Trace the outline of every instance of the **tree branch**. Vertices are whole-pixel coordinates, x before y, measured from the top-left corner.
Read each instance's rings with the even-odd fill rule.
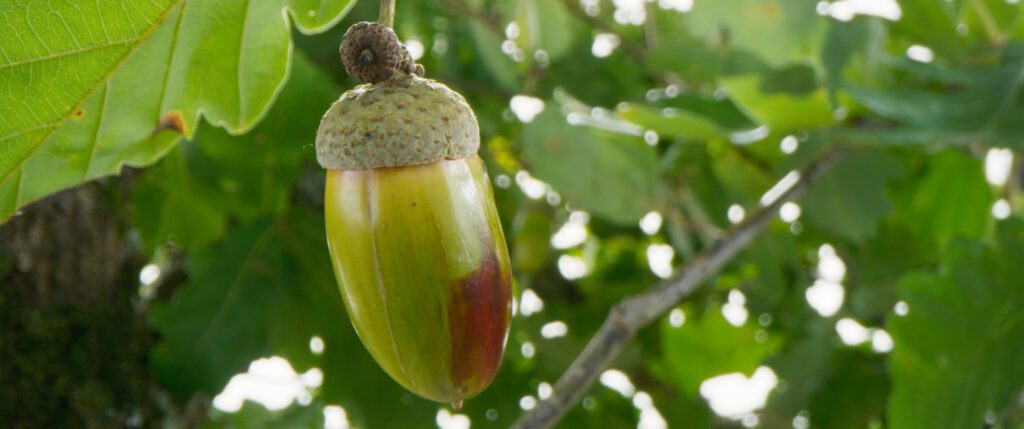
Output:
[[[539,429],[552,427],[577,403],[604,370],[609,367],[639,329],[649,324],[691,294],[704,282],[713,276],[756,238],[776,216],[782,205],[801,196],[831,168],[845,153],[845,149],[837,148],[828,151],[801,170],[796,183],[789,187],[774,201],[753,214],[745,221],[737,226],[727,235],[706,248],[696,257],[677,270],[675,275],[644,293],[627,298],[614,306],[600,329],[555,385],[552,395],[520,418],[512,427],[519,429]]]

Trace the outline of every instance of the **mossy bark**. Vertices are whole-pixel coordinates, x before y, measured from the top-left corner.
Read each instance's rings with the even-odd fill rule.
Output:
[[[159,389],[146,361],[156,337],[135,305],[138,287],[138,273],[144,262],[139,245],[125,223],[130,179],[113,179],[87,184],[37,202],[0,227],[0,426],[14,428],[105,428],[156,427],[164,418],[158,405]]]

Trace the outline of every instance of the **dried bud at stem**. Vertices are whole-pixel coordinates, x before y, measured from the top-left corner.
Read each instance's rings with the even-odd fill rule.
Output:
[[[371,22],[359,22],[350,27],[344,36],[340,52],[346,71],[354,77],[368,83],[377,83],[388,79],[397,72],[423,76],[422,67],[414,63],[407,49],[400,41],[392,29],[380,24]]]

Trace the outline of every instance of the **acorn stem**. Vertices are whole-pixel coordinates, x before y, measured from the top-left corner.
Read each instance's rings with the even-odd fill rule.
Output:
[[[395,10],[395,4],[396,0],[381,0],[380,5],[380,13],[378,23],[392,29],[393,26]]]

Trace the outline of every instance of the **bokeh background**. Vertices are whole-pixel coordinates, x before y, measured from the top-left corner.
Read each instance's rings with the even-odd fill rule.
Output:
[[[617,301],[656,285],[772,198],[772,188],[823,152],[840,146],[849,153],[799,201],[786,204],[765,233],[701,289],[639,334],[559,428],[1024,428],[1024,226],[1020,151],[1024,146],[1024,6],[1005,0],[399,0],[395,29],[427,74],[464,94],[478,115],[486,161],[514,264],[515,312],[503,364],[493,386],[458,410],[414,397],[388,378],[363,348],[347,319],[328,260],[322,209],[324,174],[314,160],[313,138],[323,111],[356,81],[344,75],[337,52],[343,32],[353,22],[377,19],[376,1],[290,2],[291,13],[276,5],[262,18],[230,1],[167,3],[179,27],[158,24],[152,39],[166,36],[180,45],[142,45],[99,91],[74,93],[73,73],[89,74],[93,59],[25,71],[19,55],[42,57],[22,22],[35,23],[44,47],[67,29],[98,29],[88,13],[50,12],[24,1],[0,0],[0,59],[0,143],[0,204],[11,218],[0,230],[0,424],[10,427],[455,428],[505,427],[544,398]],[[39,76],[71,99],[47,98],[71,107],[35,155],[11,168],[27,135]],[[110,268],[102,293],[82,274],[52,275],[44,292],[37,279],[83,261]],[[108,171],[72,157],[90,129]],[[268,94],[253,101],[238,96],[236,117],[224,112],[226,87]],[[234,52],[220,32],[240,25],[255,45]],[[279,58],[252,57],[264,35],[291,53]],[[122,161],[137,167],[28,205],[49,193],[119,170]],[[131,116],[150,107],[148,91],[164,81],[165,89],[146,121]],[[234,53],[235,69],[221,65],[218,48]],[[179,103],[177,93],[205,101]],[[298,29],[271,24],[282,17]]]

